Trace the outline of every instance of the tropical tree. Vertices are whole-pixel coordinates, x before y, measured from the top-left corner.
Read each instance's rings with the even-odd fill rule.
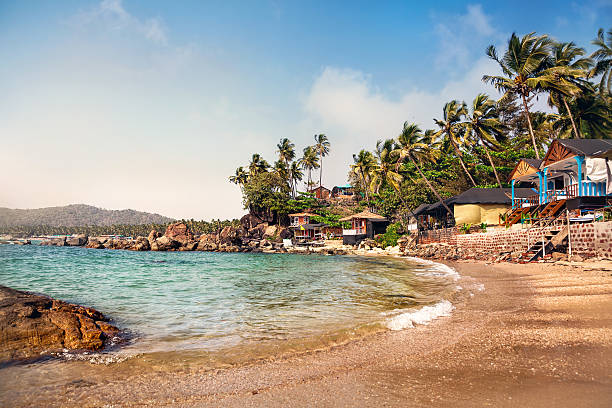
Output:
[[[319,168],[319,159],[316,151],[313,146],[309,146],[303,149],[303,156],[300,160],[300,164],[303,169],[308,171],[307,185],[307,189],[312,189],[312,180],[311,173],[313,169]]]
[[[299,162],[293,161],[290,166],[288,170],[293,197],[295,197],[297,193],[297,183],[303,179],[303,172]]]
[[[612,138],[612,110],[610,105],[600,94],[593,92],[586,92],[569,101],[569,108],[573,113],[575,125],[579,130],[580,134],[585,138],[590,138],[607,139]],[[551,127],[563,135],[568,135],[571,131],[573,123],[561,114]]]
[[[287,138],[282,138],[277,145],[277,151],[279,155],[279,160],[287,164],[292,161],[295,157],[295,145]]]
[[[258,153],[252,155],[251,161],[249,165],[249,174],[251,177],[264,172],[268,171],[270,166],[266,160]]]
[[[529,111],[528,100],[533,93],[537,92],[539,84],[538,75],[549,66],[551,42],[547,35],[537,36],[533,32],[520,38],[513,33],[508,43],[508,47],[502,57],[498,57],[495,46],[491,45],[487,48],[486,54],[500,65],[503,76],[496,76],[484,75],[482,80],[493,85],[500,91],[504,92],[500,100],[518,95],[521,99],[536,157],[540,159]]]
[[[443,120],[434,119],[434,122],[438,125],[439,131],[434,135],[437,137],[443,136],[447,138],[451,145],[466,175],[467,175],[473,186],[477,186],[475,182],[468,170],[463,159],[463,154],[460,148],[469,144],[469,139],[465,138],[465,133],[461,127],[461,118],[467,114],[467,104],[454,100],[445,104],[443,110]]]
[[[602,75],[599,86],[599,91],[602,96],[611,94],[612,76],[612,28],[607,31],[604,37],[604,31],[601,27],[598,31],[597,38],[591,42],[599,48],[590,57],[597,61],[590,74],[593,76]]]
[[[549,97],[548,102],[550,106],[556,106],[561,114],[564,109],[570,120],[576,138],[581,138],[580,134],[577,128],[570,108],[567,101],[567,97],[574,97],[580,94],[585,88],[585,83],[581,79],[588,75],[588,69],[592,63],[591,59],[582,57],[585,53],[584,49],[576,46],[572,41],[565,43],[555,43],[553,44],[550,62],[551,67],[541,72],[539,76],[539,85],[542,90],[549,92]]]
[[[378,163],[373,168],[371,172],[372,176],[371,185],[374,192],[378,193],[382,184],[386,183],[399,192],[401,183],[404,178],[399,173],[396,166],[397,158],[392,153],[395,149],[395,141],[392,139],[388,139],[384,141],[380,140],[376,142],[376,148],[374,153]]]
[[[231,182],[238,185],[242,188],[245,185],[248,180],[248,172],[246,172],[242,166],[241,166],[236,169],[236,170],[234,175],[229,177],[230,182]]]
[[[319,154],[320,171],[319,186],[323,185],[322,184],[322,165],[323,157],[327,156],[329,152],[330,148],[330,142],[325,134],[317,134],[319,135],[314,135],[315,143],[314,147],[315,151]]]
[[[489,151],[489,147],[496,147],[498,144],[498,138],[502,137],[503,131],[503,126],[499,119],[495,101],[491,100],[487,94],[478,94],[472,103],[470,112],[466,114],[466,121],[460,123],[459,125],[464,129],[466,136],[472,136],[475,140],[481,144],[487,156],[489,162],[492,168],[500,190],[502,185]]]
[[[407,158],[414,166],[417,170],[420,176],[445,208],[449,214],[453,214],[440,195],[422,171],[418,163],[420,160],[427,161],[434,159],[436,156],[436,151],[431,148],[432,138],[433,134],[431,132],[429,137],[424,138],[420,128],[416,124],[405,122],[401,133],[397,139],[397,147],[393,152],[398,156],[397,167]]]
[[[377,166],[376,160],[372,153],[364,149],[362,149],[357,155],[353,154],[353,158],[354,164],[350,166],[354,174],[358,176],[362,183],[366,197],[366,201],[370,202],[368,191],[370,187],[370,183],[368,181],[373,169]]]

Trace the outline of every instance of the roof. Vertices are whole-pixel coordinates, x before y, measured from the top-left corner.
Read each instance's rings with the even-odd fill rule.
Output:
[[[373,221],[387,221],[387,218],[384,217],[366,210],[362,211],[362,212],[345,217],[340,219],[340,221],[349,221],[355,218],[366,219]]]
[[[506,188],[501,189],[497,188],[472,188],[460,194],[444,200],[444,202],[447,206],[469,204],[511,204],[511,200],[512,188]],[[446,212],[440,201],[430,204],[422,204],[413,211],[415,215],[426,214],[437,210],[442,209]],[[526,198],[538,193],[530,188],[515,188],[515,198]]]
[[[353,186],[349,184],[345,184],[345,185],[336,186],[333,188],[344,189],[353,188]]]
[[[575,153],[580,155],[591,156],[599,155],[607,152],[608,151],[612,150],[612,140],[600,139],[556,139],[556,141],[569,149]]]
[[[509,176],[508,180],[517,179],[521,177],[537,173],[542,162],[542,160],[536,159],[521,158],[515,167],[511,172]]]
[[[310,192],[315,191],[320,189],[324,189],[330,191],[329,189],[323,186],[318,186],[309,190],[308,191]]]
[[[298,213],[288,214],[288,216],[296,217],[300,217],[309,216],[307,217],[317,216],[317,214],[310,213],[306,212],[301,212],[303,213]]]
[[[321,223],[307,223],[309,224],[305,224],[297,226],[291,226],[291,228],[298,229],[303,229],[307,230],[311,229],[324,227],[327,224]]]

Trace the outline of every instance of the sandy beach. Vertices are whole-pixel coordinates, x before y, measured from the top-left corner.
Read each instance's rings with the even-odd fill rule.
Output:
[[[457,284],[463,288],[452,301],[456,307],[451,316],[441,318],[428,325],[397,331],[387,331],[329,349],[214,371],[203,371],[195,361],[186,360],[174,366],[141,366],[131,361],[107,366],[84,363],[63,364],[63,369],[28,371],[26,367],[10,367],[0,370],[0,406],[123,407],[164,406],[180,407],[247,406],[285,407],[388,406],[527,406],[531,407],[570,406],[606,407],[612,405],[612,269],[611,263],[587,263],[570,265],[534,264],[526,265],[461,262],[450,264],[462,275]]]

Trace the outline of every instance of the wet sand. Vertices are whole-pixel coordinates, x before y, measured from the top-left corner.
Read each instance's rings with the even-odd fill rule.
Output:
[[[450,264],[463,275],[457,284],[463,288],[452,301],[457,306],[451,317],[441,318],[430,324],[400,331],[380,333],[330,349],[215,371],[205,371],[194,361],[187,360],[171,365],[144,363],[134,360],[108,366],[78,362],[41,366],[34,370],[27,366],[0,369],[0,406],[125,407],[160,406],[176,407],[249,406],[283,407],[398,406],[456,406],[534,407],[569,406],[612,407],[612,267],[611,263],[577,266],[542,264],[523,265],[463,263]]]

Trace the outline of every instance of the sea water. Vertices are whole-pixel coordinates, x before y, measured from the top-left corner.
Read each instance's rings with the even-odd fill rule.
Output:
[[[386,257],[329,256],[319,255],[186,252],[140,252],[62,247],[0,245],[0,284],[17,289],[41,293],[70,302],[94,307],[110,318],[111,322],[123,330],[128,341],[119,352],[137,354],[195,351],[205,354],[211,363],[229,363],[286,351],[298,351],[344,341],[374,330],[407,328],[450,313],[452,306],[447,297],[456,289],[453,272],[436,264]]]

